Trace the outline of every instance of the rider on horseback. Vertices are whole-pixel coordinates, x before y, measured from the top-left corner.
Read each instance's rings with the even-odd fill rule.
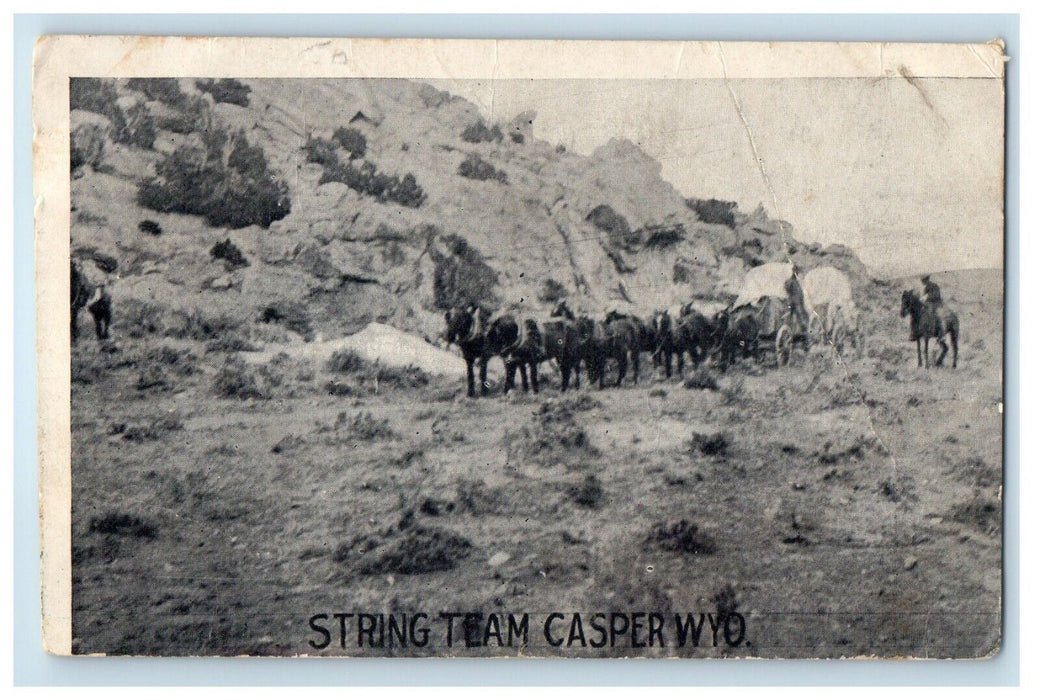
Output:
[[[924,302],[928,306],[932,313],[932,318],[939,319],[940,315],[940,308],[943,304],[942,295],[939,286],[930,279],[930,275],[925,275],[920,278],[924,288],[923,293]]]

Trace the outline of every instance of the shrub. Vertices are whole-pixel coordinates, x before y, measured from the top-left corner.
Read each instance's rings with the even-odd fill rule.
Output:
[[[699,451],[702,455],[722,457],[726,455],[731,442],[729,437],[725,433],[719,432],[708,434],[702,434],[694,432],[691,437],[690,446],[692,451]]]
[[[601,507],[604,497],[604,490],[598,478],[594,474],[590,474],[585,477],[581,484],[570,487],[570,495],[572,500],[579,505],[589,508],[594,509]]]
[[[688,389],[706,389],[712,391],[718,391],[719,387],[715,378],[710,371],[702,368],[697,370],[684,382],[684,386]]]
[[[564,285],[553,278],[546,278],[543,282],[539,291],[538,298],[542,303],[550,304],[554,304],[568,296],[568,292]]]
[[[214,381],[214,388],[217,395],[224,398],[250,399],[248,398],[263,399],[269,398],[267,390],[262,386],[257,372],[246,364],[242,359],[235,356],[230,356],[218,372]]]
[[[378,362],[369,362],[351,349],[344,349],[334,352],[327,364],[329,371],[353,376],[362,385],[373,391],[378,391],[380,387],[401,388],[419,388],[430,384],[430,376],[424,370],[410,365],[405,367],[386,366]]]
[[[120,536],[130,536],[151,539],[158,537],[158,526],[154,521],[125,513],[113,511],[108,511],[103,516],[92,518],[89,527],[90,532],[95,533],[108,534]]]
[[[196,88],[211,95],[215,102],[233,104],[243,107],[249,107],[250,87],[234,79],[225,78],[218,80],[209,79],[195,81]]]
[[[437,308],[445,310],[472,304],[484,304],[496,298],[494,289],[498,281],[498,273],[485,262],[482,255],[460,236],[452,234],[445,237],[448,248],[448,255],[443,255],[431,248],[435,264],[434,275],[434,301]]]
[[[127,87],[145,94],[149,100],[155,100],[174,108],[182,108],[187,104],[188,96],[181,90],[179,80],[175,78],[132,78],[127,81]]]
[[[367,161],[358,166],[351,162],[342,163],[336,160],[327,164],[318,185],[330,182],[339,182],[362,194],[375,197],[381,202],[391,201],[407,207],[418,208],[426,201],[426,195],[411,172],[402,177],[388,175],[377,170],[374,164]]]
[[[599,230],[608,234],[610,243],[613,247],[629,250],[635,250],[641,241],[638,233],[633,233],[626,219],[612,209],[609,205],[601,204],[590,211],[585,219],[591,223]]]
[[[211,258],[224,260],[226,269],[231,270],[249,266],[249,263],[240,249],[228,238],[223,241],[217,243],[211,248],[210,252]]]
[[[459,166],[458,173],[462,176],[471,179],[484,181],[491,180],[495,180],[503,184],[507,184],[507,176],[505,172],[497,169],[492,165],[474,154],[470,154]]]
[[[488,128],[487,124],[482,120],[478,120],[465,128],[460,137],[465,141],[470,143],[493,142],[501,142],[503,138],[503,134],[501,129],[498,125]]]
[[[235,229],[255,224],[266,228],[274,221],[284,218],[290,211],[287,185],[270,171],[262,149],[250,145],[242,131],[231,137],[221,128],[204,132],[205,147],[181,146],[156,165],[156,176],[140,182],[137,195],[138,203],[154,211],[203,215],[211,226],[224,226]],[[228,138],[234,140],[227,162],[222,159]]]
[[[336,153],[336,144],[330,140],[318,137],[311,137],[305,144],[303,148],[306,155],[306,161],[309,163],[318,163],[324,165],[339,163]]]
[[[122,439],[129,442],[143,442],[164,439],[167,432],[183,430],[183,424],[177,416],[161,416],[140,424],[131,425],[122,431]]]
[[[205,98],[198,95],[193,95],[186,98],[185,102],[176,113],[157,117],[156,122],[159,128],[181,134],[189,134],[195,132],[207,131],[211,122],[211,116],[208,103]]]
[[[70,170],[74,170],[79,166],[88,165],[95,170],[100,166],[104,159],[106,142],[105,129],[97,124],[80,124],[72,132],[70,136]]]
[[[332,138],[342,146],[342,148],[350,154],[352,158],[363,158],[367,150],[367,141],[363,133],[354,128],[339,127],[335,131]]]
[[[146,335],[159,333],[164,327],[163,320],[165,313],[164,308],[156,304],[136,299],[129,299],[121,304],[120,314],[127,333],[132,338],[140,338]]]
[[[680,223],[676,224],[666,224],[648,227],[643,232],[644,235],[643,246],[647,248],[666,248],[674,246],[685,237],[686,231],[683,224]]]
[[[153,220],[147,219],[139,222],[138,227],[139,231],[153,235],[160,235],[163,230],[160,224]]]
[[[299,303],[288,301],[282,301],[265,307],[260,317],[261,323],[277,323],[298,334],[308,341],[314,338],[314,333],[309,313],[305,307]]]
[[[711,536],[701,531],[696,524],[683,519],[673,523],[659,523],[655,525],[650,536],[649,540],[657,544],[662,549],[692,554],[714,554],[717,548],[715,541]]]
[[[689,198],[684,201],[689,209],[694,211],[700,220],[706,223],[724,225],[732,229],[736,226],[734,212],[738,203],[714,199],[705,199]]]
[[[157,135],[156,126],[154,120],[144,104],[138,103],[128,109],[125,113],[125,121],[120,128],[114,129],[113,139],[117,142],[145,149],[152,149]]]
[[[117,103],[118,95],[114,82],[97,78],[71,78],[69,82],[70,98],[70,110],[79,109],[106,116],[110,121],[115,134],[125,126],[125,115]]]

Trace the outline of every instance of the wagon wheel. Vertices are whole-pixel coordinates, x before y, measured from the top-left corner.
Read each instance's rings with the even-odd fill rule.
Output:
[[[779,329],[776,334],[775,344],[777,361],[777,365],[781,366],[789,364],[791,359],[794,338],[792,329],[789,325],[785,323]]]

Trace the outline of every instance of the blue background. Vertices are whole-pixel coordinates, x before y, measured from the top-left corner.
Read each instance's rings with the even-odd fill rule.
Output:
[[[16,685],[569,685],[1017,685],[1019,681],[1019,248],[1019,16],[1011,15],[277,15],[16,15],[14,23],[14,215],[13,237],[14,327],[14,680]],[[969,662],[713,661],[487,660],[457,659],[417,660],[61,658],[44,654],[41,641],[37,506],[34,288],[33,271],[31,72],[33,43],[40,34],[105,34],[577,39],[983,42],[1000,37],[1007,43],[1007,183],[1005,421],[1005,620],[1003,649],[993,660]]]

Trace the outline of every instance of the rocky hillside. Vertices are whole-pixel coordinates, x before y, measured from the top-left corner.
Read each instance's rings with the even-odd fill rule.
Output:
[[[827,263],[851,272],[857,286],[870,282],[864,268],[849,250],[801,245],[790,225],[702,194],[690,200],[660,177],[660,165],[629,141],[609,140],[587,158],[533,138],[520,119],[503,125],[486,124],[475,105],[424,84],[400,80],[285,80],[199,81],[184,79],[84,83],[73,88],[72,246],[74,256],[99,262],[87,272],[97,282],[109,270],[119,326],[142,324],[173,309],[219,315],[306,336],[343,334],[374,319],[431,337],[440,331],[443,307],[466,299],[543,315],[554,300],[566,296],[574,306],[598,313],[612,307],[644,312],[694,299],[722,300],[735,291],[748,267],[790,256],[809,267]],[[238,220],[227,212],[247,212],[254,224]]]

